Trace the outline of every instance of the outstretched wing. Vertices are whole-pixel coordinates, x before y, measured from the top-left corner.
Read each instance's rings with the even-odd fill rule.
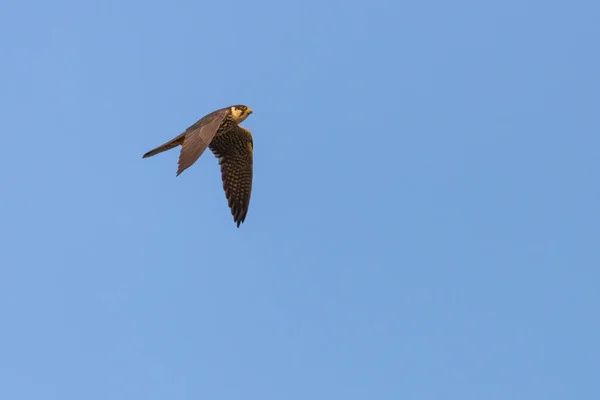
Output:
[[[248,211],[251,196],[253,172],[253,141],[251,133],[246,129],[236,125],[229,131],[218,137],[218,142],[213,150],[215,154],[219,159],[224,191],[235,222],[238,228],[245,219]]]
[[[178,163],[177,176],[196,162],[201,155],[210,143],[218,129],[228,112],[228,108],[223,108],[206,115],[191,126],[183,133],[184,137]]]

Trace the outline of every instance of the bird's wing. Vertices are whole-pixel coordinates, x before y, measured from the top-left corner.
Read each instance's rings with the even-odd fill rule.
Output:
[[[223,108],[206,115],[191,126],[184,132],[184,138],[178,162],[177,176],[190,166],[195,163],[210,143],[218,129],[228,112],[228,108]]]
[[[230,131],[224,134],[222,141],[228,144],[226,146],[222,146],[214,153],[219,157],[219,161],[223,183],[223,187],[232,214],[238,228],[245,219],[248,211],[251,196],[253,172],[253,139],[250,131],[242,127],[235,125]]]

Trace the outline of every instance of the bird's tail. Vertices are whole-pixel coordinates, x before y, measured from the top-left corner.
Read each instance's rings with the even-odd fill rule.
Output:
[[[182,134],[159,146],[151,150],[144,154],[142,158],[147,158],[163,152],[183,144],[184,137],[185,133],[182,133]]]

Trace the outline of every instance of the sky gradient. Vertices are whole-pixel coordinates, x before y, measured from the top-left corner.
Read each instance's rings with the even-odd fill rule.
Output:
[[[413,400],[600,399],[600,333],[599,162],[600,102],[600,3],[591,1],[319,1],[287,2],[28,1],[4,0],[0,6],[0,115],[3,153],[0,162],[0,399],[15,400],[269,400],[344,399]],[[176,178],[178,149],[144,160],[141,156],[217,108],[241,102],[255,111],[243,124],[254,134],[255,157],[253,194],[246,222],[237,230],[227,207],[216,159],[209,153]]]

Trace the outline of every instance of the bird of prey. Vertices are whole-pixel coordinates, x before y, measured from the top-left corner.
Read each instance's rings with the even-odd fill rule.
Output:
[[[142,158],[147,158],[176,147],[181,146],[176,177],[196,162],[208,146],[218,159],[225,193],[234,220],[238,228],[245,219],[248,211],[251,194],[253,169],[253,139],[250,131],[238,125],[252,113],[251,109],[244,105],[236,105],[222,108],[204,116],[178,136],[144,154]]]

